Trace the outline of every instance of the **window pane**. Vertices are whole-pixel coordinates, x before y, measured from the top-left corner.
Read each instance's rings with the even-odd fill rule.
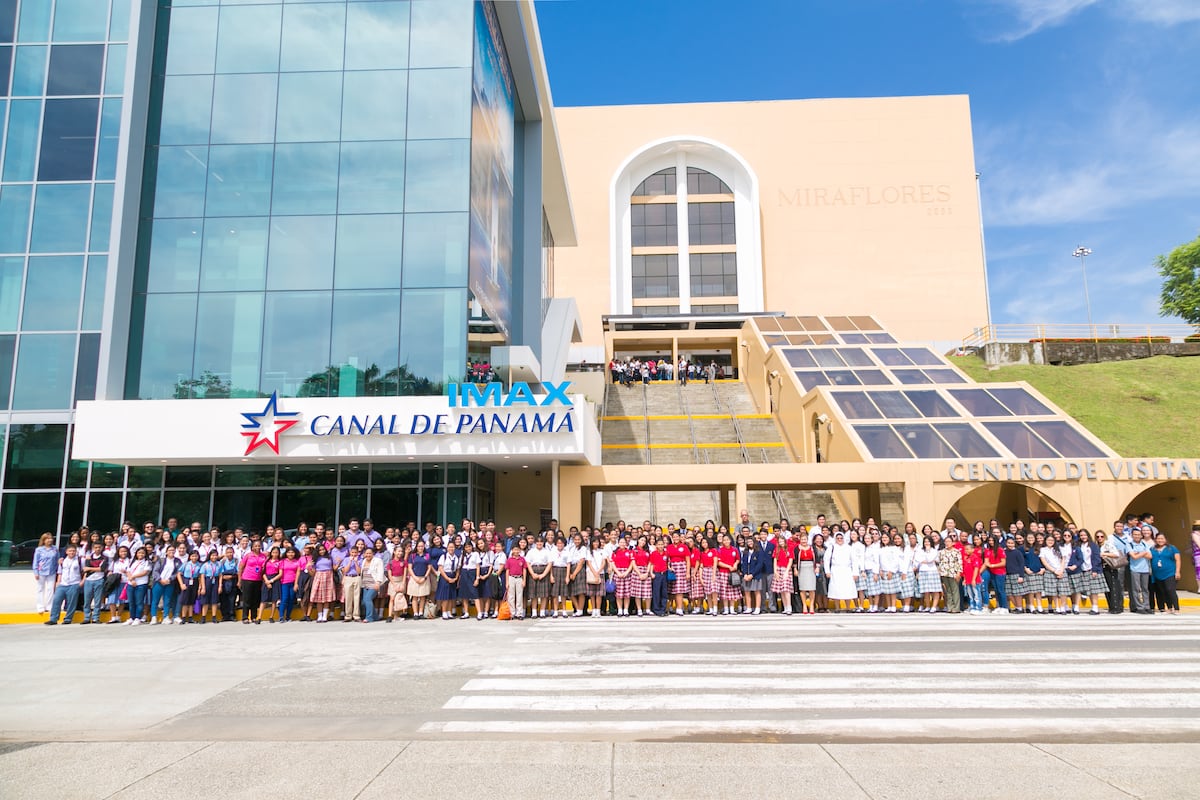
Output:
[[[96,172],[95,176],[97,180],[115,180],[117,155],[120,131],[120,121],[122,102],[120,98],[108,98],[102,101],[100,135],[96,158]]]
[[[29,185],[8,185],[0,188],[0,252],[9,253],[25,253],[27,238],[33,187]]]
[[[22,325],[24,331],[76,330],[77,326],[83,275],[83,256],[78,256],[30,257],[26,283]]]
[[[277,520],[289,527],[295,527],[301,521],[306,521],[311,526],[318,522],[334,521],[336,508],[336,489],[302,489],[304,490],[280,491],[277,498]],[[322,468],[324,473],[335,477],[337,472],[330,473],[329,468]]]
[[[109,238],[111,229],[113,205],[114,184],[109,183],[95,184],[92,208],[91,226],[88,250],[103,252],[109,250]]]
[[[43,410],[66,409],[71,408],[75,359],[76,334],[28,334],[20,338],[12,406],[13,410]]]
[[[4,159],[3,180],[8,181],[28,181],[33,179],[37,148],[40,137],[40,126],[42,114],[42,103],[36,99],[10,102],[9,118]]]
[[[272,197],[272,213],[277,214],[334,214],[337,210],[338,170],[339,149],[337,143],[318,144],[277,144],[275,150],[274,187]]]
[[[199,144],[204,145],[209,142],[212,110],[213,77],[208,75],[189,76],[168,76],[164,82],[159,143],[165,145]]]
[[[19,41],[45,41],[49,39],[51,7],[49,3],[29,2],[22,2],[21,6],[18,33]]]
[[[946,423],[933,426],[943,438],[957,453],[961,458],[981,458],[996,457],[1000,454],[970,425],[965,423]]]
[[[468,0],[449,0],[445,2],[429,2],[419,0],[412,4],[412,26],[410,64],[415,67],[445,67],[470,66],[472,55],[472,35],[473,3]]]
[[[911,454],[894,431],[888,426],[861,426],[854,426],[855,431],[863,441],[868,450],[873,457],[878,459],[911,458]]]
[[[847,365],[854,367],[875,367],[875,362],[870,359],[862,349],[858,348],[841,348],[837,352],[845,361]]]
[[[846,365],[836,351],[830,350],[815,349],[810,351],[819,366],[824,367],[842,367]]]
[[[967,382],[964,378],[956,372],[950,369],[927,369],[923,371],[933,383],[942,384],[961,384]]]
[[[1002,403],[1016,415],[1053,415],[1054,412],[1023,389],[1017,388],[994,388],[988,390],[991,395]]]
[[[211,140],[212,144],[250,144],[274,141],[277,76],[273,74],[239,74],[235,75],[217,75],[214,80],[212,105]]]
[[[339,3],[324,3],[320,4],[285,6],[283,15],[280,71],[341,70],[343,63],[343,49],[345,37],[345,6]]]
[[[269,145],[240,145],[211,148],[210,153],[206,211],[209,216],[259,216],[268,214],[272,181],[273,146]]]
[[[164,469],[161,467],[129,467],[128,484],[130,488],[161,488],[163,484],[163,475]]]
[[[1106,453],[1068,423],[1064,421],[1027,422],[1028,426],[1044,439],[1065,458],[1106,458]]]
[[[213,482],[213,468],[209,466],[196,467],[190,466],[183,466],[179,467],[166,467],[166,487],[210,487]]]
[[[216,71],[222,73],[276,72],[279,65],[281,6],[252,6],[240,7],[227,5],[220,9],[219,35],[217,42]]]
[[[286,289],[331,289],[333,284],[335,216],[316,217],[275,217],[271,221],[267,286],[269,290]]]
[[[891,385],[892,382],[882,370],[855,370],[854,375],[865,385]]]
[[[127,50],[127,45],[110,45],[108,49],[103,90],[104,94],[122,94],[124,90]],[[121,0],[115,0],[114,6],[129,5]]]
[[[90,180],[93,175],[99,107],[99,99],[54,99],[46,101],[39,162],[38,179],[44,181]]]
[[[332,486],[337,484],[337,471],[330,472],[329,468],[321,466],[281,465],[278,471],[277,481],[280,486]],[[326,521],[326,516],[307,520],[311,526],[320,521]],[[365,465],[360,469],[365,474],[367,469]],[[333,518],[331,509],[328,518]],[[279,507],[283,508],[282,501]]]
[[[0,0],[0,42],[10,43],[14,41],[16,30],[16,14],[17,0]],[[0,436],[0,442],[4,441],[1,434]]]
[[[884,333],[869,333],[867,336],[868,341],[873,344],[891,344],[895,343],[895,339],[890,334]]]
[[[18,256],[0,257],[0,331],[16,331],[17,327],[20,306],[25,263],[25,258]]]
[[[828,370],[824,373],[832,385],[848,386],[852,385],[856,386],[861,385],[861,381],[857,377],[853,371],[836,371]]]
[[[352,3],[347,6],[346,19],[346,53],[345,66],[346,70],[393,68],[405,69],[408,65],[409,21],[409,4],[405,2],[377,2],[373,3]]]
[[[913,369],[894,369],[891,374],[902,384],[908,385],[927,384],[933,383],[921,370]]]
[[[10,406],[10,401],[12,378],[12,372],[15,360],[16,336],[11,335],[0,335],[0,410],[7,410]],[[0,426],[0,445],[3,440],[3,426]]]
[[[194,374],[204,382],[198,388],[197,397],[255,396],[258,387],[264,294],[257,293],[203,294],[199,296]]]
[[[105,294],[107,271],[107,256],[93,256],[88,258],[84,294],[84,300],[81,325],[81,330],[99,330],[102,326],[103,307]]]
[[[959,417],[958,413],[935,391],[908,391],[903,394],[918,408],[924,417]]]
[[[49,48],[42,46],[21,46],[16,48],[16,52],[12,70],[11,96],[17,97],[43,95],[45,86],[47,61]]]
[[[190,396],[190,382],[192,375],[193,348],[195,329],[196,296],[191,294],[161,294],[135,297],[133,320],[145,319],[140,337],[140,369],[131,354],[131,367],[137,370],[138,382],[135,396],[127,399],[161,399]],[[144,306],[144,314],[138,314],[138,306]]]
[[[886,392],[875,391],[870,393],[871,398],[887,418],[913,418],[921,416],[916,409],[901,393],[896,391]]]
[[[838,393],[834,395],[835,399],[845,415],[850,419],[879,419],[883,416],[865,393],[855,392],[853,393]]]
[[[824,373],[815,371],[811,372],[797,372],[797,377],[806,392],[817,386],[826,385],[830,385],[830,380],[826,377]]]
[[[985,389],[962,389],[960,390],[950,390],[951,396],[956,400],[972,415],[978,417],[1012,416],[1011,412],[991,396]]]
[[[100,95],[105,47],[102,45],[56,45],[51,48],[46,91],[46,95]]]
[[[409,142],[407,154],[407,178],[405,190],[405,211],[463,211],[469,208],[469,140],[432,140]]]
[[[920,366],[943,366],[943,362],[937,355],[927,348],[901,348],[902,352],[911,360],[913,364]]]
[[[815,362],[811,354],[805,350],[790,349],[784,351],[784,355],[791,366],[799,368],[811,368],[815,366]]]
[[[337,141],[340,135],[340,123],[342,111],[342,73],[303,73],[283,74],[279,76],[278,115],[276,125],[276,141]]]
[[[466,324],[467,306],[465,289],[441,289],[437,290],[409,290],[404,292],[401,318],[400,361],[402,368],[401,394],[439,394],[445,382],[458,379],[466,366]]]
[[[256,489],[215,491],[213,495],[213,524],[225,529],[242,527],[248,530],[258,527],[271,516],[274,493],[270,490]]]
[[[108,13],[108,3],[96,0],[57,0],[55,8],[53,40],[57,42],[66,41],[104,41],[107,37]]]
[[[199,219],[157,219],[152,222],[149,264],[147,274],[147,292],[167,292],[196,291],[199,272],[202,236],[201,232],[203,221]]]
[[[264,217],[242,218],[210,218],[205,226],[200,281],[200,291],[247,290],[260,290],[265,288],[269,218]]]
[[[879,361],[886,366],[909,366],[913,362],[898,348],[873,348],[872,352]]]
[[[396,213],[404,210],[405,142],[370,142],[366,143],[346,143],[341,146],[339,193],[339,213]],[[466,209],[465,201],[461,210]]]
[[[633,192],[633,196],[656,196],[677,195],[677,184],[676,171],[673,166],[659,171],[648,177],[639,184]]]
[[[43,184],[38,186],[36,191],[30,252],[82,252],[85,248],[87,227],[89,219],[90,184]]]
[[[64,460],[66,453],[67,425],[24,424],[8,426],[8,447],[5,474],[5,489],[19,489],[56,488],[61,487]]]
[[[267,295],[260,391],[265,394],[277,391],[284,396],[325,396],[328,392],[327,370],[329,365],[331,292],[273,293]]]
[[[399,393],[397,368],[400,319],[401,293],[397,291],[336,292],[334,298],[331,363],[337,371],[330,394],[337,396],[392,395]]]
[[[80,335],[77,359],[75,393],[74,398],[76,402],[83,400],[95,400],[99,356],[100,338],[100,333],[92,333]]]
[[[198,8],[173,8],[170,13],[169,32],[166,66],[166,74],[205,74],[214,72],[217,32],[218,8],[214,7]]]
[[[161,147],[156,150],[157,158],[154,215],[158,217],[194,217],[202,215],[205,209],[205,187],[208,153],[205,147]]]
[[[442,139],[469,138],[471,131],[471,71],[467,69],[426,69],[410,71],[408,86],[408,118],[407,139]]]
[[[990,422],[983,425],[1018,458],[1057,458],[1058,454],[1021,422]]]
[[[909,425],[896,425],[895,429],[907,445],[918,458],[954,458],[957,454],[935,434],[930,426],[926,424],[911,424]]]
[[[401,283],[401,256],[404,239],[404,217],[400,215],[381,215],[345,215],[338,218],[335,275],[335,287],[340,289],[353,288],[396,287]]]
[[[467,238],[468,216],[465,212],[441,214],[410,214],[405,216],[404,267],[404,287],[455,286],[465,286],[467,282]]]
[[[344,76],[342,119],[342,137],[343,141],[366,140],[397,140],[405,138],[408,73],[402,70],[384,71],[346,72]]]

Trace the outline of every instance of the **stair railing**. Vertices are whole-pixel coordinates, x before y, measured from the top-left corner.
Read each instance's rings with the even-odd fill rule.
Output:
[[[782,492],[776,489],[771,489],[771,495],[781,519],[790,519],[784,503]],[[765,448],[760,448],[760,456],[763,463],[769,463],[767,452]]]
[[[686,417],[688,422],[690,439],[692,444],[693,452],[693,463],[700,463],[698,444],[693,419],[688,405],[680,384],[676,381],[676,387],[681,409]]]

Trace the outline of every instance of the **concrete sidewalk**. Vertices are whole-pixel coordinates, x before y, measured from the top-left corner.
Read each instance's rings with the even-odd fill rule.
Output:
[[[269,742],[61,743],[0,745],[0,796],[10,800],[56,797],[160,800],[165,797],[194,797],[203,783],[225,800],[304,797],[338,800],[411,797],[433,800],[468,797],[581,799],[652,798],[656,800],[749,797],[806,797],[903,800],[1043,798],[1101,800],[1112,798],[1191,798],[1200,782],[1200,744],[1057,745],[1053,744],[749,744],[648,742],[636,743],[529,743],[512,740],[470,741],[329,742],[315,732],[313,745]],[[326,755],[314,763],[307,756],[318,752]]]

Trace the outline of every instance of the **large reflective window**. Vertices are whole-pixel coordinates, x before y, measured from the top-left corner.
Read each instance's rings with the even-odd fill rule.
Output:
[[[260,216],[269,213],[272,178],[273,150],[272,145],[230,145],[210,148],[207,199],[205,207],[208,216]]]
[[[102,321],[107,271],[107,256],[92,256],[88,258],[81,323],[81,330],[99,330],[102,325]]]
[[[3,170],[3,181],[33,181],[37,147],[40,139],[40,126],[42,114],[42,104],[40,100],[19,100],[10,102]]]
[[[26,248],[33,187],[30,185],[7,185],[0,188],[0,252],[9,253],[24,253]]]
[[[889,426],[881,425],[858,425],[853,428],[874,458],[883,459],[911,458],[911,453],[896,433]]]
[[[109,240],[111,229],[113,207],[114,183],[101,183],[94,186],[92,209],[88,247],[89,251],[103,252],[109,250]]]
[[[894,429],[902,437],[905,443],[913,452],[917,458],[926,459],[953,458],[957,455],[933,430],[929,424],[897,424]]]
[[[346,72],[344,78],[342,121],[342,137],[343,141],[404,139],[406,134],[406,117],[408,72],[401,70],[389,71]]]
[[[465,370],[466,360],[466,289],[443,289],[439,290],[408,290],[403,293],[403,304],[401,316],[400,360],[403,376],[400,389],[402,394],[436,394],[442,392],[444,382],[458,379]]]
[[[290,5],[284,7],[283,16],[280,70],[285,72],[323,70],[340,70],[343,65],[343,52],[345,36],[345,5],[341,3],[318,3],[320,4]]]
[[[272,198],[272,213],[277,214],[334,214],[337,210],[339,148],[337,143],[315,144],[278,144],[275,149],[274,183]]]
[[[100,337],[99,333],[80,334],[76,367],[74,400],[77,402],[83,400],[94,400],[96,393],[99,357]]]
[[[157,219],[152,222],[149,264],[147,275],[147,292],[179,292],[196,290],[200,267],[203,219]]]
[[[200,294],[197,319],[194,377],[205,379],[196,396],[204,397],[254,396],[257,392],[260,363],[264,296],[261,292],[249,293]]]
[[[913,418],[921,416],[916,409],[900,392],[892,391],[879,391],[870,393],[870,397],[887,418]]]
[[[91,196],[91,184],[41,184],[36,189],[30,252],[81,252],[85,249],[87,228],[90,217],[89,207]]]
[[[449,139],[470,137],[471,116],[471,75],[469,69],[422,69],[410,71],[408,82],[408,120],[407,139]]]
[[[107,59],[103,89],[104,94],[121,94],[124,89],[127,53],[127,45],[109,45],[107,53]],[[130,5],[122,1],[114,5]]]
[[[985,428],[1004,444],[1017,458],[1058,458],[1058,454],[1023,423],[1019,422],[990,422],[984,424]]]
[[[905,396],[916,406],[925,417],[959,417],[958,412],[953,409],[949,403],[934,390],[926,390],[922,391],[914,390],[903,392]]]
[[[907,348],[900,348],[904,354],[911,360],[913,364],[920,366],[943,366],[942,360],[928,348]]]
[[[415,0],[412,5],[410,65],[414,67],[457,67],[470,66],[472,62],[473,28],[473,16],[474,4],[469,0]]]
[[[734,202],[721,202],[719,203],[688,203],[689,241],[691,245],[736,244],[734,208]]]
[[[154,217],[194,217],[203,215],[205,208],[205,189],[208,166],[207,162],[208,154],[207,148],[193,146],[189,147],[161,147],[156,149],[157,164],[154,203]]]
[[[852,393],[838,393],[833,396],[847,418],[852,419],[881,419],[882,415],[865,393],[856,392]]]
[[[331,302],[331,292],[273,292],[267,294],[260,391],[265,394],[277,391],[284,396],[325,396],[328,392]]]
[[[988,390],[990,394],[1002,403],[1016,415],[1053,415],[1054,412],[1025,390],[1018,388],[993,388]]]
[[[801,368],[814,368],[816,365],[812,356],[807,350],[795,349],[789,349],[783,351],[784,356],[792,367]]]
[[[210,123],[212,112],[213,77],[209,75],[168,76],[164,82],[159,143],[163,145],[207,144],[210,136]]]
[[[16,331],[21,302],[22,286],[25,259],[20,256],[10,256],[0,258],[0,331]]]
[[[392,395],[398,394],[398,346],[400,331],[401,292],[397,291],[362,291],[336,292],[334,296],[331,358],[329,363],[337,370],[329,394],[339,396]]]
[[[1012,412],[1000,403],[985,390],[981,389],[964,389],[960,390],[950,390],[951,396],[961,404],[972,415],[978,417],[1005,416],[1012,416]]]
[[[22,331],[52,331],[75,330],[78,322],[83,278],[83,256],[46,256],[30,258],[26,282],[23,313],[21,319]]]
[[[248,144],[272,142],[274,138],[277,85],[277,76],[273,74],[238,74],[234,75],[217,75],[214,80],[212,105],[211,140],[212,144]]]
[[[276,141],[291,142],[338,141],[340,134],[340,123],[342,112],[342,74],[338,72],[322,73],[297,73],[279,75],[278,106],[276,129]]]
[[[1106,453],[1066,421],[1039,421],[1026,424],[1054,448],[1065,458],[1106,458]]]
[[[678,244],[677,207],[673,204],[660,203],[648,204],[632,204],[630,208],[631,242],[632,247],[653,246],[668,246],[673,247]]]
[[[403,283],[405,287],[463,286],[467,285],[468,259],[467,245],[468,235],[468,214],[464,212],[439,214],[407,214],[404,219],[404,268]]]
[[[272,217],[270,232],[267,288],[271,290],[290,289],[330,289],[333,285],[335,216],[303,217]]]
[[[170,11],[166,69],[166,74],[205,74],[214,72],[219,8],[214,6],[197,8],[175,7]]]
[[[407,68],[409,59],[409,2],[404,2],[349,3],[346,10],[346,40],[345,69],[350,70]],[[468,49],[470,45],[468,30],[467,43]],[[471,64],[469,59],[464,66]]]
[[[120,121],[122,101],[120,98],[106,98],[102,102],[100,136],[97,149],[96,162],[96,180],[115,180],[117,155],[119,141]]]
[[[200,287],[202,291],[259,290],[265,288],[269,219],[265,217],[243,218],[210,218],[205,226],[201,269]]]
[[[20,337],[12,405],[13,410],[42,410],[69,409],[72,404],[76,334],[27,334]]]
[[[15,97],[43,95],[45,86],[46,68],[49,48],[41,45],[27,45],[17,47],[12,69],[11,95]]]
[[[59,488],[62,484],[63,469],[67,446],[67,425],[24,424],[8,426],[8,447],[5,468],[5,489],[17,489]]]
[[[470,140],[409,141],[407,153],[407,177],[405,189],[405,210],[412,212],[433,211],[464,211],[468,209],[470,172],[469,168]]]
[[[340,289],[398,287],[401,277],[401,263],[405,218],[401,215],[343,215],[338,218],[335,275],[335,287]],[[465,226],[461,235],[466,235]],[[403,258],[407,264],[407,255]]]
[[[44,181],[88,180],[92,179],[96,147],[96,135],[100,101],[96,99],[49,99],[45,105],[38,173],[38,179]]]
[[[360,143],[346,143],[341,146],[339,193],[339,213],[396,213],[404,210],[405,142],[364,142]]]
[[[102,41],[107,38],[108,16],[108,3],[101,0],[57,0],[55,7],[53,38],[55,42],[88,41]]]
[[[156,295],[135,296],[133,319],[144,319],[140,340],[140,367],[137,373],[139,382],[136,396],[128,399],[162,399],[178,397],[189,397],[195,334],[196,294],[160,294]],[[139,314],[139,306],[145,309]]]
[[[219,32],[217,42],[216,73],[229,73],[277,72],[279,65],[281,23],[281,5],[237,6],[225,5],[220,10]]]
[[[16,335],[0,335],[0,410],[7,410],[10,406],[10,402],[13,366],[15,362]],[[0,442],[2,442],[3,432],[3,426],[0,426]]]
[[[998,453],[972,426],[966,423],[943,423],[934,426],[945,441],[963,458],[983,458],[998,457]]]
[[[104,56],[104,45],[56,45],[51,48],[46,89],[46,94],[53,96],[76,95],[97,95],[101,93]]]

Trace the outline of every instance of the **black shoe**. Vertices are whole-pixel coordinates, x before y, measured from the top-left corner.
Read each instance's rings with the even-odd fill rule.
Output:
[[[92,621],[85,619],[79,624],[82,625],[90,625]]]
[[[43,623],[43,624],[47,626],[53,626],[57,624],[54,620],[48,620]]]

